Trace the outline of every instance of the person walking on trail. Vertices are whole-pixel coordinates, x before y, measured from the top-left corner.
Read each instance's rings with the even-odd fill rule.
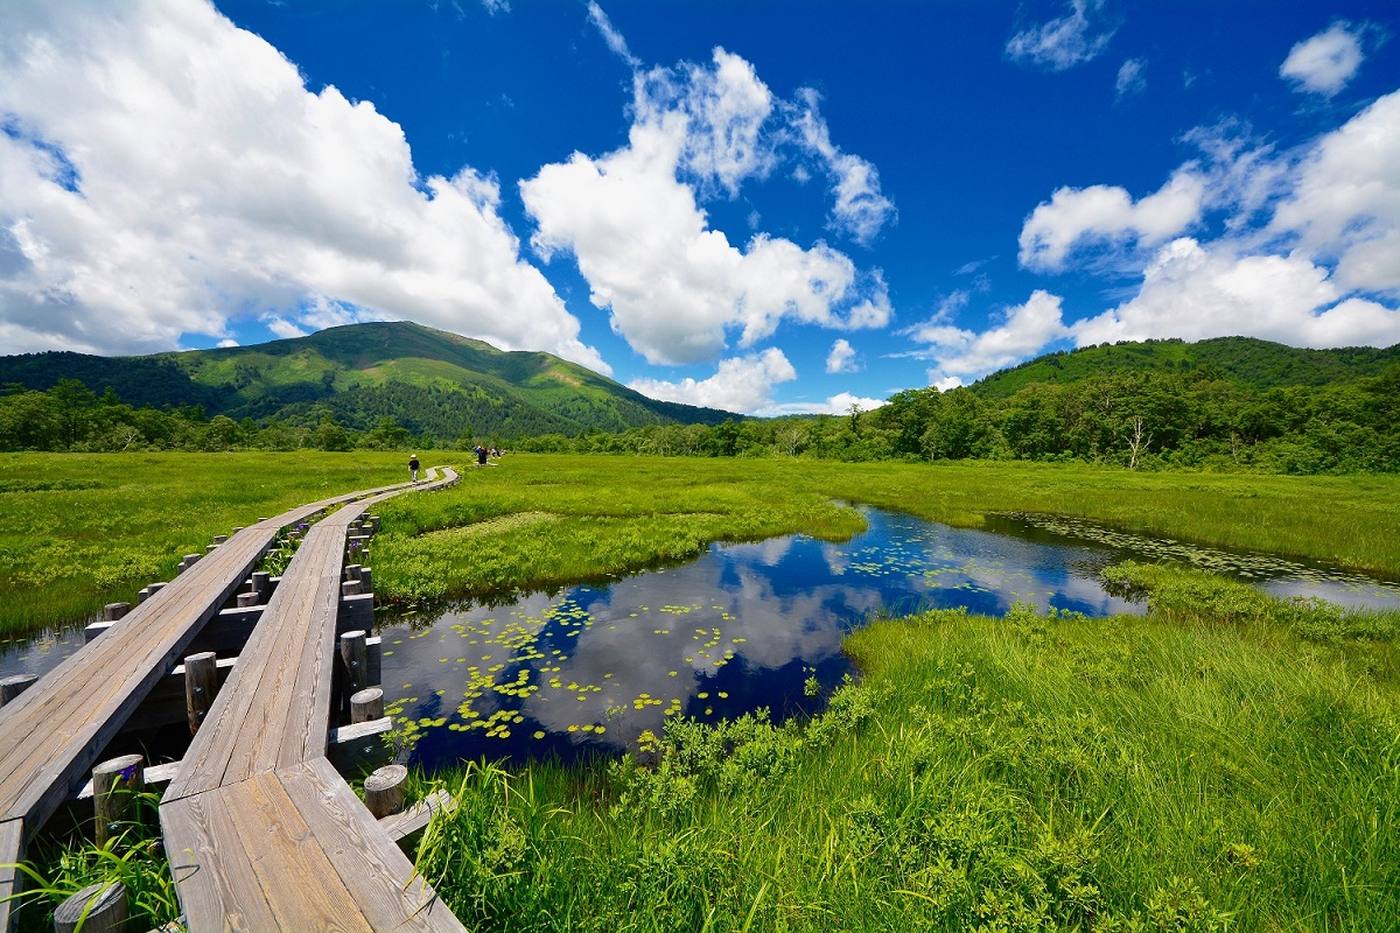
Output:
[[[487,463],[487,457],[488,453],[486,448],[483,446],[478,446],[476,449],[478,466],[485,466]]]
[[[410,470],[412,482],[417,483],[419,479],[419,475],[420,463],[417,454],[413,454],[408,461],[408,466]]]

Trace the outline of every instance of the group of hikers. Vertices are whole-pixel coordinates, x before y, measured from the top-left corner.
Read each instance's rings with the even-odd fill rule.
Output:
[[[499,458],[503,453],[502,449],[497,446],[488,447],[481,445],[477,445],[474,450],[478,466],[488,466],[488,458]],[[417,454],[412,454],[408,462],[412,482],[416,484],[419,480],[420,462]]]

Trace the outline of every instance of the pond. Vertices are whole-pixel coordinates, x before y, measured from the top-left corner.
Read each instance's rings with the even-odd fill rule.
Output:
[[[1277,595],[1317,596],[1348,605],[1400,606],[1400,586],[1324,567],[1116,532],[1084,521],[1037,515],[992,515],[983,530],[957,529],[907,515],[860,506],[869,528],[848,541],[834,544],[795,534],[747,544],[715,544],[688,564],[645,571],[602,585],[578,585],[554,594],[532,593],[498,605],[473,604],[429,617],[392,620],[383,624],[383,682],[389,710],[420,734],[412,756],[425,767],[478,757],[521,759],[551,754],[567,759],[595,752],[614,753],[648,729],[658,733],[669,714],[711,721],[766,707],[779,719],[816,710],[851,668],[841,649],[843,635],[876,613],[903,614],[923,608],[964,606],[974,613],[1001,615],[1016,601],[1098,615],[1142,611],[1142,606],[1107,594],[1097,578],[1102,566],[1131,557],[1189,562],[1246,579]],[[83,644],[81,628],[52,632],[0,647],[0,674],[45,672]]]
[[[1016,601],[1097,615],[1142,611],[1143,607],[1108,594],[1097,579],[1102,566],[1133,556],[1190,560],[1249,577],[1281,595],[1315,595],[1355,604],[1400,605],[1400,587],[1277,560],[1196,548],[1170,555],[1153,549],[1153,541],[1094,538],[1087,527],[1039,527],[1027,516],[1006,516],[992,523],[993,530],[958,529],[897,513],[862,507],[869,529],[844,543],[828,543],[797,534],[749,544],[717,544],[686,565],[643,572],[603,586],[576,586],[556,595],[532,594],[501,606],[469,606],[428,619],[407,620],[384,629],[383,680],[392,711],[419,733],[413,759],[427,768],[482,756],[517,760],[549,754],[568,760],[591,752],[614,753],[672,715],[711,721],[766,707],[778,719],[818,709],[851,667],[841,649],[843,635],[877,613],[902,614],[923,608],[964,606],[974,613],[1001,615]]]

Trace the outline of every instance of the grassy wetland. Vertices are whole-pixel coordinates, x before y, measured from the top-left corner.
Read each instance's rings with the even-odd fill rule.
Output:
[[[134,601],[135,592],[151,581],[170,579],[183,553],[202,552],[213,536],[297,505],[343,492],[406,480],[405,455],[363,451],[348,455],[305,451],[278,455],[254,453],[0,454],[0,593],[0,638],[80,619],[112,600]]]
[[[415,794],[446,786],[459,802],[427,827],[416,863],[471,930],[1093,929],[1098,930],[1385,929],[1400,909],[1400,612],[1273,598],[1244,583],[1180,564],[1120,563],[1100,573],[1110,591],[1145,600],[1146,614],[1097,617],[1018,604],[1000,618],[954,609],[878,616],[843,641],[856,673],[814,714],[776,723],[761,711],[705,722],[674,714],[619,756],[503,762],[486,757],[415,775]],[[716,541],[760,540],[795,532],[840,542],[863,529],[864,516],[843,503],[863,503],[967,528],[1005,511],[1067,516],[1181,545],[1254,551],[1399,578],[1400,478],[1383,476],[1293,477],[1197,474],[1013,463],[849,464],[772,460],[510,455],[489,469],[466,468],[456,489],[387,502],[372,554],[377,592],[401,609],[599,579],[690,559]],[[47,521],[78,548],[84,522],[95,538],[105,521],[85,511],[106,494],[131,516],[89,553],[88,573],[132,547],[172,560],[229,526],[320,494],[396,479],[399,456],[360,453],[311,455],[16,456],[5,461],[5,479],[94,484],[0,493],[24,503],[32,540]],[[55,896],[95,877],[124,873],[150,894],[140,910],[153,924],[174,914],[163,864],[136,827],[110,854],[50,848],[35,869]],[[121,583],[88,591],[93,605],[122,594]],[[36,571],[29,601],[49,599]],[[4,554],[7,594],[18,557]],[[159,522],[162,503],[182,503]]]

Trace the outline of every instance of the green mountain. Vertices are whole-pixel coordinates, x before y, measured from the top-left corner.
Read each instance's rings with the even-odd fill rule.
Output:
[[[1295,385],[1319,386],[1365,376],[1374,376],[1400,361],[1400,344],[1387,348],[1302,349],[1255,338],[1225,337],[1190,343],[1177,339],[1153,340],[1107,344],[1048,354],[989,376],[972,385],[973,390],[985,398],[1003,398],[1036,383],[1074,383],[1086,378],[1116,373],[1153,371],[1182,373],[1199,370],[1258,389]]]
[[[176,352],[134,357],[103,357],[63,351],[0,357],[0,385],[19,383],[29,389],[49,389],[61,378],[76,378],[98,393],[110,387],[124,403],[162,407],[200,405],[209,415],[313,421],[326,409],[351,428],[367,429],[387,414],[411,430],[451,439],[465,432],[505,437],[558,433],[574,435],[591,430],[617,431],[652,423],[717,423],[734,416],[726,412],[654,400],[584,367],[544,352],[506,352],[480,341],[406,322],[381,322],[333,327],[307,336],[250,346]]]

